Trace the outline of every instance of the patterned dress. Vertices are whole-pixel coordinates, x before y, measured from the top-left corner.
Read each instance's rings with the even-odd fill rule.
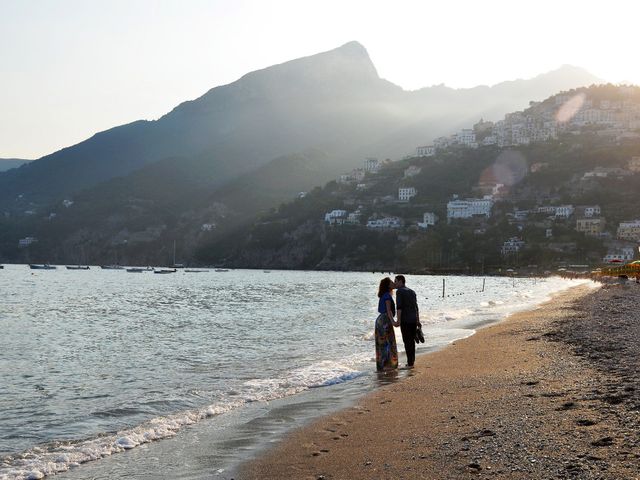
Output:
[[[397,347],[394,329],[391,320],[386,313],[380,313],[376,320],[375,325],[376,359],[376,367],[378,371],[381,371],[398,368],[398,358]],[[390,294],[386,293],[380,298],[379,311],[380,311],[386,300],[391,300],[393,306],[393,300]]]

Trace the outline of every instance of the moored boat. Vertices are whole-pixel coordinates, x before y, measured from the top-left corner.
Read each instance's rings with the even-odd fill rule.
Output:
[[[158,269],[154,270],[154,273],[157,274],[165,274],[176,273],[177,270],[175,268],[173,269]]]
[[[90,268],[89,266],[81,265],[67,265],[66,268],[68,270],[89,270]]]
[[[133,268],[128,268],[125,270],[129,273],[142,273],[148,269],[146,269],[138,267],[131,267]]]
[[[29,264],[30,269],[39,270],[53,270],[57,268],[58,267],[47,264]]]
[[[101,269],[110,270],[121,270],[125,268],[119,265],[101,265],[100,267]]]

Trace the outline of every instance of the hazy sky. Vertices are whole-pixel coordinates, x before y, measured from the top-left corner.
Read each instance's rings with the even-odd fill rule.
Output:
[[[0,0],[0,157],[35,158],[80,141],[98,131],[138,119],[156,119],[182,101],[198,97],[212,87],[234,81],[246,72],[330,49],[355,39],[366,47],[381,76],[409,90],[441,83],[458,88],[535,76],[566,63],[581,66],[606,80],[640,82],[640,63],[635,50],[639,44],[637,26],[640,4],[637,0],[469,1],[281,0]]]

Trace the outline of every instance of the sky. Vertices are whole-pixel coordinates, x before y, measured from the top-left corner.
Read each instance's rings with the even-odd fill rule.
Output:
[[[637,0],[561,0],[512,1],[399,0],[395,1],[359,0],[0,0],[0,158],[36,158],[79,142],[100,131],[139,119],[156,119],[180,103],[200,96],[215,86],[230,83],[250,71],[335,48],[354,39],[365,46],[381,77],[410,90],[438,84],[459,88],[532,77],[567,64],[579,66],[608,81],[640,83],[640,67],[635,50],[638,44],[637,27],[640,4]]]

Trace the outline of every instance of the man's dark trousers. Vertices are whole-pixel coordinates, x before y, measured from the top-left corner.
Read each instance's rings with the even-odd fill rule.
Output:
[[[401,319],[401,332],[407,358],[407,362],[408,366],[413,366],[415,361],[415,341],[417,329],[417,322],[406,322]]]

